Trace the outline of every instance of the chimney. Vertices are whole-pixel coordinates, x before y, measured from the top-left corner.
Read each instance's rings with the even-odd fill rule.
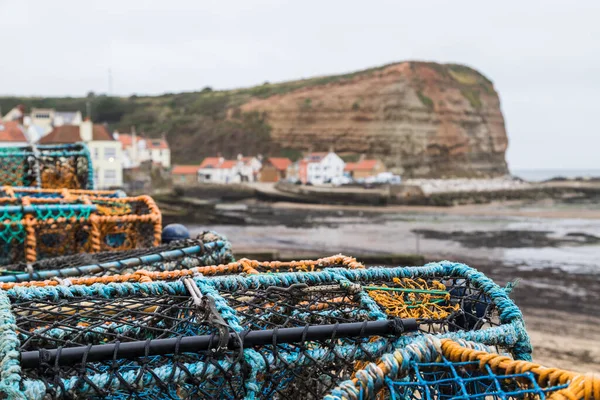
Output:
[[[87,118],[81,123],[80,128],[80,136],[82,141],[86,142],[90,142],[92,139],[93,125],[92,121],[88,118]]]

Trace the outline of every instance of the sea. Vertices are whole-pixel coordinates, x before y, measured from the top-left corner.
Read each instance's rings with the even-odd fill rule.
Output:
[[[516,169],[511,171],[512,175],[528,181],[537,182],[545,181],[550,179],[559,177],[572,179],[579,178],[589,179],[592,178],[600,178],[600,169]]]

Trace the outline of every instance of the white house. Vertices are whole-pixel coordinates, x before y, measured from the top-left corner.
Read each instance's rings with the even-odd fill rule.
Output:
[[[309,183],[319,185],[328,182],[333,178],[343,176],[344,172],[345,163],[338,155],[333,152],[322,152],[318,153],[310,153],[298,162],[298,174],[299,178],[302,183]]]
[[[261,156],[257,157],[244,157],[240,154],[237,158],[237,165],[238,173],[240,181],[247,182],[255,182],[259,180],[260,172],[262,168]]]
[[[83,121],[82,113],[79,111],[72,112],[58,111],[54,111],[54,118],[52,122],[52,126],[73,125],[80,125]]]
[[[23,105],[20,105],[10,110],[3,118],[4,121],[13,121],[20,120],[24,128],[29,140],[34,143],[38,141],[44,136],[52,131],[53,127],[65,125],[80,125],[83,120],[82,115],[80,111],[57,111],[53,109],[47,109],[33,108],[29,115],[25,114]]]
[[[25,108],[23,105],[19,105],[9,110],[9,112],[2,117],[0,114],[0,120],[5,121],[3,122],[16,121],[22,121],[25,116],[25,111],[24,113]]]
[[[162,165],[162,167],[167,168],[171,167],[171,158],[170,149],[167,142],[165,138],[159,139],[146,139],[146,146],[150,154],[150,158],[154,163]]]
[[[156,164],[160,164],[164,168],[170,168],[171,164],[171,156],[170,149],[167,142],[164,138],[158,139],[148,139],[141,136],[137,136],[133,128],[131,134],[126,134],[115,132],[113,136],[121,143],[124,157],[123,168],[130,168],[139,166],[142,162],[151,161]]]
[[[26,126],[32,125],[36,125],[43,128],[48,134],[51,131],[54,123],[55,111],[54,109],[44,109],[32,108],[29,116],[25,118],[25,122],[24,122]]]
[[[90,151],[94,170],[94,177],[97,189],[104,189],[112,187],[121,187],[123,183],[122,168],[122,147],[120,142],[115,140],[103,125],[97,124],[93,124],[89,119],[82,122],[79,126],[75,125],[64,125],[56,127],[47,135],[40,140],[39,144],[65,144],[81,142],[86,143]]]
[[[207,157],[202,162],[198,170],[198,182],[217,183],[224,183],[222,184],[232,183],[235,181],[239,182],[237,174],[238,168],[238,162],[233,160],[226,160],[222,157]]]
[[[221,183],[225,184],[230,183],[253,182],[258,181],[260,171],[262,164],[259,158],[255,157],[245,157],[238,155],[237,160],[227,160],[222,157],[208,157],[204,159],[199,168],[198,173],[198,181],[202,182]]]

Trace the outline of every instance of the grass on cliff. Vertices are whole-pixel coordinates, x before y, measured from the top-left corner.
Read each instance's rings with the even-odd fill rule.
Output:
[[[243,113],[239,107],[254,97],[263,99],[277,95],[281,95],[305,88],[349,81],[359,76],[371,76],[396,63],[349,73],[311,78],[279,83],[266,83],[254,87],[231,90],[214,90],[208,87],[196,92],[168,93],[158,96],[146,96],[114,97],[90,93],[85,97],[42,98],[38,97],[0,97],[0,108],[4,114],[17,105],[22,104],[29,110],[33,108],[52,108],[63,111],[81,111],[85,116],[88,102],[91,107],[91,117],[95,122],[108,124],[109,128],[125,132],[129,131],[131,126],[150,137],[157,137],[165,133],[172,147],[174,161],[178,163],[194,163],[209,155],[220,152],[227,157],[232,157],[241,152],[248,154],[259,152],[266,154],[280,154],[283,149],[278,149],[271,139],[271,128],[267,122],[267,115],[259,113]],[[454,64],[415,63],[431,66],[456,82],[472,106],[476,108],[481,107],[480,92],[495,93],[491,81],[469,67]],[[298,104],[301,111],[321,107],[306,98]],[[417,94],[422,103],[431,110],[434,106],[433,101],[419,90]],[[352,110],[357,111],[361,108],[359,100],[352,103]],[[310,118],[310,113],[305,112],[305,118]],[[297,151],[300,149],[286,149],[286,151]]]
[[[466,98],[471,106],[477,110],[481,108],[482,104],[480,96],[480,92],[477,90],[473,90],[463,89],[462,91],[461,89],[461,94]]]
[[[422,93],[423,92],[419,90],[418,92],[417,90],[417,95],[419,98],[422,104],[428,108],[429,110],[433,110],[434,108],[434,104],[433,100]]]

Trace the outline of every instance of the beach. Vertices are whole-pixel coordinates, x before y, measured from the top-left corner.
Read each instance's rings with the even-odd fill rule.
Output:
[[[385,207],[306,205],[283,203],[266,204],[260,203],[230,207],[229,212],[243,217],[244,223],[236,225],[192,225],[192,234],[210,228],[228,237],[237,253],[275,251],[286,258],[318,257],[341,253],[357,257],[367,254],[370,258],[401,253],[421,254],[428,261],[450,260],[464,263],[480,270],[503,286],[510,282],[518,282],[510,296],[522,310],[534,349],[534,361],[583,372],[590,371],[600,372],[600,268],[596,259],[600,251],[600,207],[596,205],[561,202],[540,201],[536,202],[510,202],[450,207],[418,207],[396,206]]]

